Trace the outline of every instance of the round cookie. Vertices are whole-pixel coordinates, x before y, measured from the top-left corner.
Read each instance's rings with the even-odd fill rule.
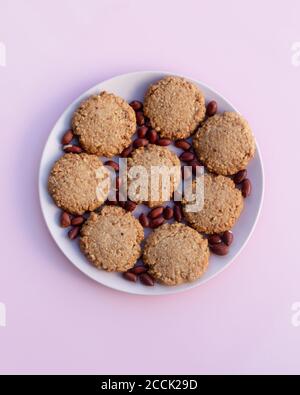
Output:
[[[111,206],[104,206],[99,214],[93,213],[83,226],[81,230],[80,247],[82,251],[93,265],[108,271],[113,271],[124,272],[132,268],[141,254],[141,249],[140,244],[144,237],[143,229],[138,220],[130,213],[119,207]]]
[[[175,154],[165,147],[150,144],[145,147],[139,148],[132,152],[132,157],[127,159],[127,176],[128,194],[130,199],[138,203],[146,202],[150,208],[161,205],[164,201],[168,201],[179,184],[181,175],[180,165],[180,161],[176,154]],[[151,167],[155,168],[160,170],[164,177],[156,178],[151,171]],[[142,189],[139,189],[139,184],[143,184],[146,196],[141,196]],[[140,165],[145,174],[143,176],[139,171]],[[137,174],[134,173],[136,168]]]
[[[123,149],[129,145],[132,137],[136,129],[136,119],[134,110],[129,105],[126,101],[116,95],[105,92],[102,92],[98,95],[89,97],[88,99],[81,103],[79,107],[73,115],[72,122],[73,133],[79,136],[80,144],[86,152],[100,156],[111,157],[121,153]]]
[[[193,145],[196,153],[199,158],[207,167],[211,171],[217,174],[228,175],[232,175],[246,168],[249,162],[253,157],[255,153],[255,140],[249,125],[245,119],[237,113],[231,112],[225,112],[222,114],[217,114],[207,119],[194,136]]]
[[[231,229],[241,214],[243,207],[243,198],[240,190],[236,188],[234,182],[229,178],[221,175],[205,174],[204,177],[204,206],[200,211],[194,212],[189,212],[187,202],[183,200],[183,210],[185,218],[190,225],[198,231],[209,234],[220,233]]]
[[[108,173],[104,166],[97,156],[93,155],[89,155],[85,153],[77,154],[68,153],[64,155],[56,161],[50,173],[48,180],[48,190],[57,206],[66,211],[72,214],[80,215],[87,211],[92,211],[99,207],[106,199],[109,191],[110,181]]]
[[[209,260],[209,254],[208,242],[197,232],[191,228],[181,223],[175,223],[171,224],[165,224],[158,228],[147,238],[144,250],[143,257],[144,263],[149,266],[149,273],[159,282],[166,285],[177,285],[186,282],[190,282],[200,278],[207,268]]]
[[[150,120],[152,127],[156,129],[162,137],[173,139],[187,138],[193,133],[205,116],[206,109],[205,106],[205,99],[203,93],[192,83],[180,77],[168,76],[151,85],[147,91],[144,100],[144,113]]]

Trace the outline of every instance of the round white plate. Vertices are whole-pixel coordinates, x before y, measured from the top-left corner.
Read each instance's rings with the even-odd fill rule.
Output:
[[[42,155],[39,174],[39,191],[41,207],[46,223],[51,234],[58,246],[69,260],[82,272],[99,283],[117,290],[135,294],[152,295],[171,294],[190,289],[204,283],[228,267],[241,251],[246,244],[253,231],[259,215],[263,199],[264,177],[261,156],[258,145],[255,158],[251,162],[248,168],[248,173],[253,185],[252,195],[245,200],[245,208],[239,220],[233,230],[235,239],[228,255],[221,257],[211,254],[209,268],[202,278],[195,282],[173,287],[164,286],[157,284],[153,287],[148,287],[141,284],[128,282],[118,273],[109,273],[103,270],[98,270],[89,263],[80,251],[77,241],[70,241],[66,235],[67,231],[59,226],[60,211],[54,204],[47,191],[47,181],[50,170],[53,164],[62,154],[60,139],[65,131],[70,128],[70,122],[72,114],[82,100],[93,94],[106,90],[122,97],[129,102],[136,99],[142,101],[147,87],[152,83],[172,73],[146,71],[121,75],[100,83],[87,91],[75,100],[64,112],[55,125],[49,136]],[[194,83],[204,92],[207,102],[214,99],[218,102],[219,111],[238,111],[235,107],[219,94],[201,82],[189,79]],[[133,214],[137,216],[143,210],[141,205]]]

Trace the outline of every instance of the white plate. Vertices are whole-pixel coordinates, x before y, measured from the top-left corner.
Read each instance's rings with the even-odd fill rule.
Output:
[[[233,230],[235,239],[228,255],[223,257],[211,255],[209,267],[204,276],[195,282],[173,287],[169,287],[156,284],[150,288],[139,283],[132,283],[124,280],[119,273],[110,273],[97,269],[91,265],[81,253],[76,241],[71,242],[66,236],[66,230],[59,227],[59,219],[60,211],[54,204],[47,191],[47,181],[50,170],[53,164],[62,154],[60,141],[63,134],[69,127],[72,114],[82,100],[93,94],[104,90],[115,93],[129,102],[135,99],[142,100],[146,89],[153,82],[172,73],[146,71],[121,75],[100,83],[84,93],[67,108],[57,122],[50,134],[42,155],[39,174],[39,191],[41,207],[46,223],[51,234],[58,246],[69,260],[82,272],[99,283],[117,290],[135,294],[152,295],[171,294],[190,289],[204,283],[228,267],[241,251],[246,244],[253,231],[259,215],[263,198],[264,180],[261,156],[258,145],[255,158],[251,162],[248,169],[248,173],[253,185],[253,191],[251,196],[245,200],[245,208],[238,222]],[[235,107],[219,94],[200,82],[189,79],[204,92],[207,102],[214,99],[218,102],[219,111],[238,111]],[[133,214],[138,215],[140,208]]]

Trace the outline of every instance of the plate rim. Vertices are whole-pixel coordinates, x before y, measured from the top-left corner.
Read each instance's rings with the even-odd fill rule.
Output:
[[[44,144],[40,158],[38,176],[38,184],[39,206],[48,231],[56,245],[66,258],[71,262],[73,266],[90,279],[101,285],[116,291],[128,294],[150,297],[157,296],[166,296],[189,291],[197,287],[205,284],[215,278],[231,266],[245,248],[254,232],[261,214],[264,201],[265,189],[265,171],[260,147],[256,137],[255,136],[256,149],[259,161],[259,165],[261,170],[261,179],[262,177],[259,206],[252,226],[246,238],[241,246],[234,256],[222,267],[208,278],[204,279],[199,283],[195,282],[190,283],[188,288],[168,287],[170,292],[147,293],[149,294],[142,293],[138,291],[138,288],[127,290],[118,287],[111,284],[106,284],[93,277],[90,273],[86,272],[69,258],[64,250],[58,243],[48,223],[46,214],[43,207],[43,199],[42,195],[43,191],[42,174],[42,167],[44,155],[51,135],[56,126],[70,109],[75,105],[75,103],[83,99],[89,91],[95,89],[99,84],[108,83],[117,78],[132,77],[136,75],[147,74],[168,75],[181,77],[200,85],[219,96],[234,109],[234,111],[240,114],[239,110],[225,96],[221,94],[215,89],[200,80],[184,75],[177,74],[173,72],[154,70],[142,70],[132,72],[119,74],[99,82],[88,88],[77,97],[66,107],[53,125]]]

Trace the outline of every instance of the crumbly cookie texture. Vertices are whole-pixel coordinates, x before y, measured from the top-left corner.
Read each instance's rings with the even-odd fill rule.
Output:
[[[136,129],[136,117],[134,111],[125,100],[113,94],[104,91],[98,95],[90,97],[80,104],[79,108],[75,112],[72,121],[72,126],[74,133],[79,136],[80,144],[86,152],[100,156],[111,157],[121,153],[123,149],[129,145],[132,137]]]
[[[172,76],[168,76],[151,85],[146,93],[144,101],[144,113],[150,120],[152,127],[156,129],[162,137],[173,139],[187,138],[193,133],[205,116],[206,109],[205,106],[205,99],[203,94],[195,85],[183,78]]]
[[[107,171],[97,156],[84,153],[80,154],[76,154],[68,153],[57,160],[50,173],[48,180],[48,189],[57,206],[70,213],[80,215],[87,211],[92,211],[99,207],[105,200],[108,194],[110,185],[109,176]]]
[[[144,202],[150,207],[155,207],[160,205],[165,201],[169,200],[179,184],[181,175],[180,171],[180,161],[176,155],[165,147],[149,144],[148,146],[137,149],[132,153],[132,157],[127,160],[128,175],[127,179],[128,191],[130,199],[138,203]],[[154,168],[157,169],[159,168],[161,173],[165,177],[159,177],[152,176]],[[140,173],[140,167],[144,170],[145,174]],[[143,189],[146,193],[146,196],[142,195]],[[169,183],[165,181],[169,179]],[[141,184],[144,188],[140,188]]]
[[[147,238],[144,250],[143,257],[145,264],[149,265],[149,273],[159,282],[166,285],[177,285],[186,282],[191,282],[201,277],[208,267],[209,258],[209,254],[208,242],[198,232],[186,225],[180,223],[164,224],[157,229]]]
[[[249,125],[245,119],[237,113],[231,112],[225,112],[222,114],[217,114],[207,119],[194,136],[193,145],[196,153],[200,160],[203,161],[209,170],[215,173],[225,175],[232,175],[246,168],[250,160],[254,157],[255,151],[255,140]]]
[[[183,210],[185,218],[190,225],[198,231],[210,234],[223,232],[232,228],[242,212],[243,206],[243,198],[240,190],[236,188],[234,182],[229,178],[221,175],[205,174],[204,177],[204,203],[203,208],[196,212],[192,212],[188,211],[188,205],[186,201],[183,201]],[[193,186],[195,191],[195,180]]]
[[[109,206],[104,206],[99,214],[92,213],[89,218],[83,226],[81,231],[80,248],[92,264],[97,267],[109,271],[113,271],[124,272],[133,267],[137,260],[141,254],[141,249],[140,244],[144,237],[144,231],[138,220],[130,213],[119,207]]]

